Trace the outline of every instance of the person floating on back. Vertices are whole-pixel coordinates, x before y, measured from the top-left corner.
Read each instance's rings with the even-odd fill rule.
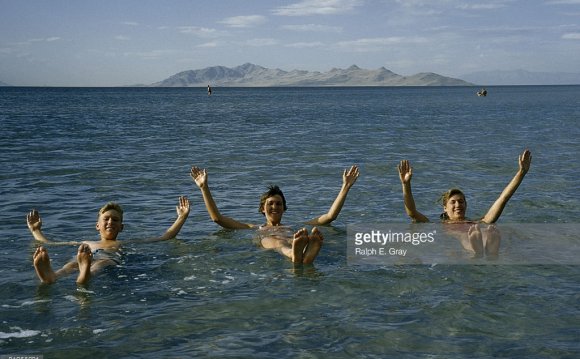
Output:
[[[323,243],[323,237],[317,226],[313,228],[310,234],[303,228],[295,232],[292,239],[288,235],[288,227],[281,224],[283,215],[287,209],[285,197],[278,186],[271,186],[261,197],[259,211],[264,215],[266,223],[260,226],[241,222],[222,215],[212,197],[208,184],[208,176],[206,170],[198,167],[191,167],[191,177],[200,189],[208,212],[213,221],[224,228],[233,229],[248,229],[257,228],[262,232],[261,243],[263,248],[276,250],[288,258],[294,263],[312,264],[317,256]],[[307,224],[316,226],[329,224],[337,218],[342,208],[350,189],[356,181],[359,175],[359,170],[357,166],[351,166],[350,169],[344,170],[342,187],[328,212],[307,222]]]
[[[465,196],[461,190],[454,188],[444,193],[440,199],[443,206],[443,212],[440,217],[443,223],[462,224],[469,225],[467,236],[463,235],[460,239],[464,248],[472,252],[479,257],[484,253],[489,256],[497,256],[499,251],[500,237],[497,228],[493,225],[499,218],[504,208],[523,180],[530,167],[532,157],[530,150],[525,150],[519,157],[519,168],[516,174],[487,212],[479,221],[470,221],[466,216],[467,204]],[[398,166],[398,171],[402,186],[405,209],[409,217],[415,222],[429,222],[428,218],[416,209],[415,203],[411,189],[412,168],[408,160],[402,160]],[[478,223],[489,224],[483,235]]]
[[[123,210],[117,203],[109,202],[99,210],[97,218],[96,229],[99,233],[100,241],[83,241],[78,248],[76,259],[67,263],[60,269],[55,272],[52,268],[47,250],[42,246],[38,246],[33,255],[33,261],[36,272],[42,283],[51,284],[55,282],[60,278],[78,271],[77,283],[83,285],[88,283],[91,277],[110,266],[120,265],[119,254],[121,243],[116,238],[123,229]],[[162,236],[143,240],[143,242],[150,242],[168,240],[176,237],[188,217],[190,210],[190,204],[187,197],[180,197],[178,206],[176,207],[177,218],[173,224]],[[27,225],[33,236],[38,241],[46,244],[63,245],[78,245],[80,242],[55,242],[46,238],[42,231],[42,221],[38,211],[34,209],[27,216]]]

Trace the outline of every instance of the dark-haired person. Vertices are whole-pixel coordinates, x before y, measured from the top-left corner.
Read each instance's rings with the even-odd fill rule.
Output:
[[[261,225],[257,225],[240,222],[221,214],[211,194],[208,184],[207,170],[192,166],[191,176],[194,181],[201,191],[206,208],[212,220],[222,227],[230,229],[247,229],[258,228],[261,233],[261,245],[266,249],[275,249],[295,263],[309,264],[314,261],[319,252],[323,242],[323,237],[317,226],[313,228],[310,234],[303,228],[289,236],[289,228],[282,224],[282,217],[287,208],[285,198],[281,190],[276,186],[271,186],[261,197],[259,211],[264,215],[266,222]],[[328,212],[307,222],[307,224],[316,226],[329,224],[337,218],[342,208],[349,190],[356,181],[359,175],[359,168],[353,165],[349,169],[345,169],[343,173],[343,181],[341,189]]]
[[[498,220],[504,208],[523,180],[530,167],[532,158],[530,150],[525,150],[519,157],[519,168],[516,174],[487,212],[480,220],[470,220],[466,217],[467,203],[465,196],[459,189],[451,189],[442,195],[441,200],[443,207],[443,212],[440,217],[443,223],[468,224],[467,236],[462,236],[461,241],[464,248],[475,253],[476,256],[482,256],[485,251],[486,255],[494,256],[498,254],[500,241],[499,233],[493,224]],[[428,218],[416,209],[415,203],[411,189],[412,168],[408,160],[402,160],[398,166],[398,171],[402,186],[405,209],[409,217],[415,222],[429,222]],[[483,236],[478,223],[490,224],[484,231]]]

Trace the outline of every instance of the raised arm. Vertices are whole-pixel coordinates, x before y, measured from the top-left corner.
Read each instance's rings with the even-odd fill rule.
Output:
[[[343,173],[342,180],[342,185],[340,190],[336,198],[327,213],[323,215],[313,219],[307,222],[307,224],[314,225],[324,225],[329,224],[337,218],[341,210],[346,199],[348,193],[350,189],[356,181],[359,175],[359,170],[358,166],[354,165],[349,169],[345,169]]]
[[[28,227],[35,240],[46,243],[51,243],[51,241],[46,238],[41,229],[42,225],[42,220],[39,213],[36,209],[32,209],[26,216],[27,222]]]
[[[412,168],[408,160],[402,160],[398,166],[398,171],[402,186],[403,196],[404,200],[405,210],[409,217],[415,222],[429,222],[429,219],[417,210],[415,204],[411,188]]]
[[[211,194],[207,181],[207,171],[198,167],[192,167],[190,175],[196,184],[201,190],[204,202],[209,215],[212,221],[225,228],[232,229],[246,229],[253,228],[253,225],[240,222],[228,217],[222,215],[216,205]]]
[[[147,239],[147,242],[168,240],[176,237],[180,231],[187,219],[190,211],[190,203],[187,197],[183,196],[180,196],[178,205],[176,207],[177,217],[175,221],[165,233],[160,237]]]
[[[35,240],[48,244],[55,245],[77,245],[81,242],[57,242],[49,240],[43,233],[41,229],[42,225],[42,220],[39,213],[36,209],[32,209],[26,216],[27,222],[28,227]]]
[[[530,167],[532,156],[530,151],[526,149],[519,157],[519,168],[516,174],[497,199],[488,211],[486,215],[482,218],[482,222],[490,224],[496,222],[499,218],[504,208],[523,180]]]

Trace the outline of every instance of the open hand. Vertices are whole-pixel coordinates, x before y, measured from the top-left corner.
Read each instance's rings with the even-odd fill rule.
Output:
[[[32,209],[27,216],[26,216],[28,228],[29,228],[31,232],[33,232],[37,230],[41,230],[42,225],[42,221],[38,211],[36,209]]]
[[[207,185],[207,173],[205,169],[203,169],[194,166],[191,169],[190,175],[196,184],[200,189]]]
[[[526,149],[519,157],[519,167],[521,171],[525,174],[528,172],[530,167],[531,163],[532,156],[530,151]]]
[[[345,169],[343,173],[343,185],[344,185],[349,188],[355,183],[360,173],[359,170],[358,166],[354,165],[349,168],[351,169]]]
[[[412,176],[412,168],[409,161],[407,160],[403,160],[399,162],[398,168],[399,176],[402,183],[405,184],[410,183]]]
[[[179,199],[179,203],[177,207],[176,205],[176,210],[178,217],[186,216],[186,218],[189,214],[190,210],[190,203],[187,197],[185,196],[180,196]]]

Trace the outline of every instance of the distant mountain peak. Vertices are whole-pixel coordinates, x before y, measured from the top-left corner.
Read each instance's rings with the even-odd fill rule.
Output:
[[[356,65],[352,65],[346,69],[334,68],[327,72],[293,70],[289,72],[278,69],[270,69],[250,63],[245,64],[232,68],[221,66],[215,66],[197,70],[189,70],[178,73],[162,81],[149,85],[155,87],[199,87],[207,85],[229,87],[263,87],[286,86],[291,87],[299,86],[303,87],[310,86],[469,86],[473,84],[461,80],[447,77],[432,73],[422,73],[407,77],[399,75],[383,67],[375,70],[362,69]]]
[[[262,70],[266,68],[250,63],[245,63],[245,64],[235,67],[234,69],[246,72],[249,72],[257,70]]]

